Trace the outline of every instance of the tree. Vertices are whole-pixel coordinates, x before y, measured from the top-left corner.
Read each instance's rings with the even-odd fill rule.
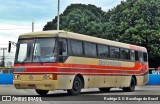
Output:
[[[60,29],[84,34],[112,40],[117,41],[143,46],[147,48],[149,55],[149,59],[150,67],[156,67],[160,65],[160,0],[128,0],[124,1],[121,1],[121,4],[120,4],[106,12],[102,11],[101,8],[99,8],[93,5],[75,4],[73,4],[67,7],[65,11],[60,15]],[[57,17],[50,22],[49,22],[45,25],[43,30],[51,30],[56,29],[57,21]]]
[[[101,29],[102,24],[106,21],[105,20],[104,16],[105,12],[100,9],[102,8],[97,8],[97,7],[93,5],[75,4],[71,4],[71,5],[67,7],[65,11],[60,15],[60,29],[63,30],[71,31],[84,34],[95,36],[99,36],[99,34],[102,30]],[[53,18],[53,21],[49,22],[45,25],[43,30],[51,30],[56,29],[57,23],[57,18],[56,16],[54,20]]]

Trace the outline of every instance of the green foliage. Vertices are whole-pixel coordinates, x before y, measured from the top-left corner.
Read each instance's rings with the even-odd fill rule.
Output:
[[[75,4],[71,4],[73,5],[68,6],[64,12],[64,13],[60,15],[60,29],[64,30],[71,31],[79,33],[86,34],[94,36],[99,36],[99,32],[100,34],[102,30],[101,26],[105,21],[104,15],[106,13],[100,9],[102,8],[97,8],[96,6],[92,5]],[[47,25],[45,25],[43,30],[49,30],[56,29],[57,23],[57,17],[54,18],[52,22],[48,22]]]
[[[150,67],[157,67],[160,63],[160,10],[160,0],[125,0],[127,1],[122,1],[120,5],[118,5],[114,8],[106,12],[102,11],[101,8],[97,8],[96,6],[92,5],[77,4],[73,4],[67,7],[65,11],[60,16],[60,29],[85,34],[102,38],[109,39],[122,42],[129,43],[146,47],[148,50]],[[57,21],[57,16],[53,21],[49,22],[44,26],[44,30],[51,30],[56,29]]]

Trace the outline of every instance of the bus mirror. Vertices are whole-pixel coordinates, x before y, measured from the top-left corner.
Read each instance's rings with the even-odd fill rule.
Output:
[[[12,52],[11,51],[11,41],[9,41],[8,49],[8,53]]]
[[[8,49],[8,53],[12,52],[11,51],[11,46],[12,44],[17,47],[17,43],[10,41],[9,40]]]
[[[66,52],[66,45],[62,42],[64,41],[60,41],[59,43],[59,47],[60,53],[62,52]]]

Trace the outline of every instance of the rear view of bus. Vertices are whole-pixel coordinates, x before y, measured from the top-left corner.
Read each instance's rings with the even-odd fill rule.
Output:
[[[147,82],[148,78],[148,61],[147,50],[143,47],[128,44],[107,40],[75,33],[63,31],[45,31],[41,32],[36,32],[20,35],[17,43],[17,47],[15,59],[14,70],[14,86],[18,89],[35,89],[38,94],[43,95],[47,95],[48,91],[59,90],[67,90],[68,94],[75,95],[79,94],[82,88],[99,88],[100,91],[108,91],[112,88],[116,87],[121,88],[125,91],[134,91],[136,85],[143,85]]]

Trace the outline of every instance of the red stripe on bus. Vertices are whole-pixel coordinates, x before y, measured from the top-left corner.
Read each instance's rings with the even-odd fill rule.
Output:
[[[19,68],[23,67],[22,68],[24,67],[25,68],[25,72],[44,72],[42,73],[49,72],[65,72],[63,71],[68,72],[72,72],[79,73],[77,72],[84,73],[116,73],[114,72],[121,74],[123,73],[128,74],[126,73],[132,74],[136,74],[144,72],[147,70],[148,70],[147,64],[137,63],[135,63],[135,66],[131,68],[129,67],[124,67],[110,66],[106,66],[90,65],[85,65],[69,64],[65,64],[49,63],[51,64],[47,63],[44,63],[43,66],[40,64],[24,64],[23,66],[19,64],[15,64],[15,67],[21,67]],[[46,67],[49,66],[53,66],[53,68],[51,67]]]

